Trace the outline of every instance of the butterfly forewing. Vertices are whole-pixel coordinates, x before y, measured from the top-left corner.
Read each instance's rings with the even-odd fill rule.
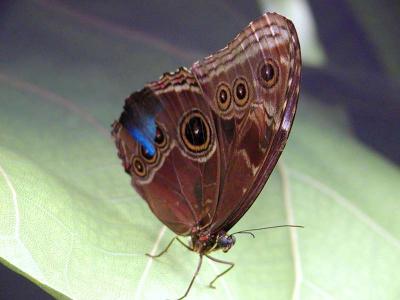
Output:
[[[195,64],[192,69],[202,89],[204,96],[217,116],[215,123],[222,157],[220,191],[217,207],[211,227],[211,232],[217,232],[222,229],[229,230],[247,210],[255,200],[271,173],[287,140],[287,135],[292,123],[298,97],[298,89],[301,63],[297,37],[290,21],[276,14],[267,14],[252,23],[225,48]],[[218,91],[222,81],[229,88],[232,99],[231,107],[227,109],[218,102]],[[286,121],[286,134],[282,135],[282,121]],[[246,95],[238,88],[245,86]],[[241,101],[241,97],[248,102]]]

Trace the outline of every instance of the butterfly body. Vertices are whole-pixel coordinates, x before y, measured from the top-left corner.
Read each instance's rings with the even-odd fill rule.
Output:
[[[300,48],[295,28],[289,20],[277,14],[268,13],[251,23],[224,48],[200,61],[194,63],[190,69],[181,67],[176,72],[166,73],[157,81],[149,83],[140,91],[134,93],[126,99],[124,110],[119,120],[114,123],[112,133],[125,170],[132,177],[132,184],[158,218],[176,234],[191,237],[189,248],[203,256],[220,249],[226,252],[235,244],[235,238],[227,233],[252,205],[269,177],[285,145],[293,122],[298,100],[301,63]]]

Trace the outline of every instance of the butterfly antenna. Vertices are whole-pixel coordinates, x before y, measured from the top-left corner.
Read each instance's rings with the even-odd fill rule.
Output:
[[[264,230],[268,229],[285,227],[302,228],[304,228],[304,226],[300,225],[293,225],[287,224],[283,225],[280,225],[272,226],[257,228],[249,229],[235,232],[229,235],[232,236],[236,234],[248,234],[255,238],[255,235],[251,232],[254,231]]]
[[[244,231],[235,232],[235,233],[229,235],[232,236],[236,234],[248,234],[252,236],[254,239],[255,237],[255,236],[252,232],[244,230]]]

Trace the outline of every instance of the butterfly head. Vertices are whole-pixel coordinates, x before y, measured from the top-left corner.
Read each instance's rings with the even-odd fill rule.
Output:
[[[222,250],[224,253],[228,252],[235,243],[236,242],[236,238],[235,237],[231,235],[227,235],[225,232],[223,235],[218,236],[217,241],[217,248]]]

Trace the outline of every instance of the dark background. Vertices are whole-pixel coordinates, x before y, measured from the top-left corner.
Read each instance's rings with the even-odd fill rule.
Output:
[[[400,14],[400,2],[396,0],[363,1],[351,0],[322,1],[310,0],[309,2],[317,27],[317,32],[328,62],[322,67],[303,66],[302,92],[322,101],[334,105],[338,103],[346,107],[354,134],[360,141],[396,164],[400,164],[400,99],[400,61],[398,53],[400,48],[398,18]],[[86,14],[92,15],[124,27],[141,30],[156,38],[169,41],[179,49],[188,49],[187,53],[208,54],[225,45],[228,40],[220,41],[220,36],[234,37],[239,30],[262,13],[256,2],[246,0],[234,1],[153,1],[114,1],[112,6],[109,1],[73,1],[69,0],[51,1],[32,1],[51,9],[55,6],[67,8]],[[52,299],[47,294],[29,281],[0,265],[0,299]],[[0,44],[6,42],[7,38],[12,38],[2,26],[2,18],[15,1],[0,0]],[[197,20],[202,17],[196,12],[206,10],[211,3],[218,8],[210,12],[207,20]],[[109,13],[103,16],[97,8],[110,5]],[[188,54],[182,63],[191,64],[191,55]],[[121,7],[127,13],[120,15]],[[195,26],[199,24],[205,24],[201,29]],[[226,18],[221,26],[221,17]]]

